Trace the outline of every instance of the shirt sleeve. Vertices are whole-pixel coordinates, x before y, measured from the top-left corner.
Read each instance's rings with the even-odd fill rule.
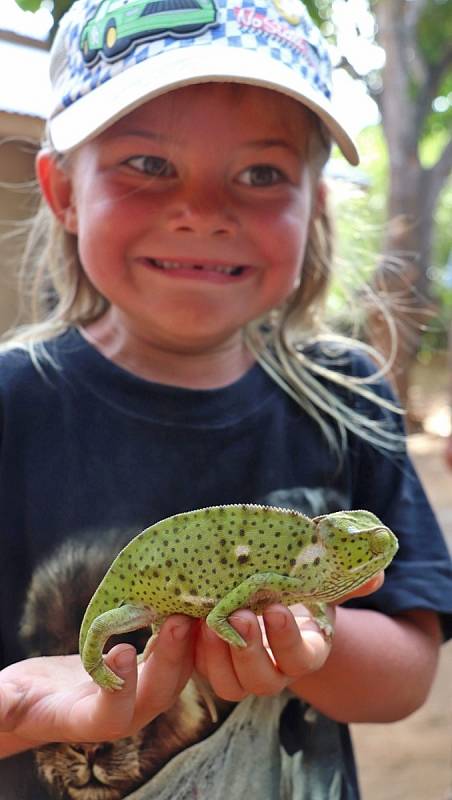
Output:
[[[411,610],[434,610],[440,614],[445,639],[452,637],[452,564],[449,551],[435,515],[413,464],[406,450],[400,453],[386,453],[364,442],[355,442],[352,447],[353,478],[353,507],[370,509],[395,533],[399,541],[399,550],[387,571],[384,585],[377,593],[365,598],[357,598],[350,602],[355,606],[371,607],[393,616]],[[388,413],[372,404],[373,408],[367,407],[367,413],[375,417],[387,418]],[[392,423],[403,437],[404,429],[402,417],[394,413]],[[388,385],[382,382],[376,390],[383,396],[393,399],[393,395]]]

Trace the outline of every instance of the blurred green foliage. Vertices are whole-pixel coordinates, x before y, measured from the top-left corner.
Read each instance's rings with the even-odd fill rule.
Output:
[[[345,329],[349,326],[351,309],[355,311],[353,323],[358,326],[365,323],[366,311],[365,303],[361,302],[363,284],[370,283],[383,246],[387,221],[386,204],[388,181],[388,157],[381,126],[371,126],[362,131],[358,138],[358,146],[361,156],[360,167],[343,171],[343,160],[331,160],[330,197],[336,229],[336,268],[329,310],[336,323]],[[447,348],[447,331],[452,311],[452,240],[450,232],[452,215],[452,180],[441,193],[436,210],[431,266],[429,270],[432,311],[430,323],[423,336],[422,351]],[[426,162],[435,160],[444,143],[445,130],[432,131],[424,145],[424,155]],[[340,170],[338,177],[335,170],[335,162]]]

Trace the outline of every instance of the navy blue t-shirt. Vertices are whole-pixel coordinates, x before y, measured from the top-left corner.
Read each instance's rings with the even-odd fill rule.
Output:
[[[217,504],[253,502],[296,508],[311,516],[340,509],[365,508],[375,513],[397,534],[401,547],[381,589],[370,597],[353,600],[351,604],[393,615],[412,609],[431,609],[440,612],[446,637],[452,633],[452,569],[445,542],[408,457],[385,455],[351,434],[341,465],[315,423],[257,364],[231,386],[210,390],[192,390],[150,383],[109,362],[74,329],[46,344],[47,360],[41,358],[39,371],[25,351],[10,351],[0,356],[0,528],[1,532],[0,623],[1,658],[3,666],[26,656],[17,634],[28,585],[38,564],[50,557],[66,539],[101,540],[104,533],[118,531],[130,538],[150,524],[175,513]],[[1,797],[47,798],[45,789],[19,769],[31,756],[27,754],[0,762],[0,785],[6,789]],[[358,797],[352,752],[346,727],[333,724],[339,732],[337,738],[342,773],[337,800],[354,800]],[[300,723],[292,706],[281,715],[284,742],[293,739]],[[361,373],[368,367],[352,356],[344,368]],[[379,416],[373,404],[360,400],[361,410]]]

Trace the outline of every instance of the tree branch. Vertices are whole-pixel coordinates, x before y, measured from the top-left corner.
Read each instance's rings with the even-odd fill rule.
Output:
[[[417,100],[416,106],[415,123],[418,134],[420,136],[426,116],[430,113],[433,101],[437,95],[440,83],[445,73],[452,64],[452,47],[445,52],[440,60],[435,64],[425,64],[426,70],[425,80]]]
[[[434,201],[437,198],[452,171],[452,137],[445,146],[440,157],[433,167],[430,168],[430,178],[429,182],[431,195]]]

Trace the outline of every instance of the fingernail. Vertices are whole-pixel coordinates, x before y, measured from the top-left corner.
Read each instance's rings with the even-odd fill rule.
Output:
[[[115,656],[114,660],[115,666],[121,673],[125,673],[129,672],[134,669],[135,665],[136,655],[131,649],[127,649],[120,652]]]
[[[188,635],[190,628],[189,624],[185,623],[181,623],[173,626],[171,633],[173,638],[177,641],[183,641]]]
[[[268,611],[265,615],[266,620],[274,631],[280,631],[284,629],[286,625],[287,621],[286,615],[280,611]]]
[[[250,625],[249,621],[245,618],[239,615],[234,615],[230,620],[233,626],[242,637],[246,639],[250,632]]]

